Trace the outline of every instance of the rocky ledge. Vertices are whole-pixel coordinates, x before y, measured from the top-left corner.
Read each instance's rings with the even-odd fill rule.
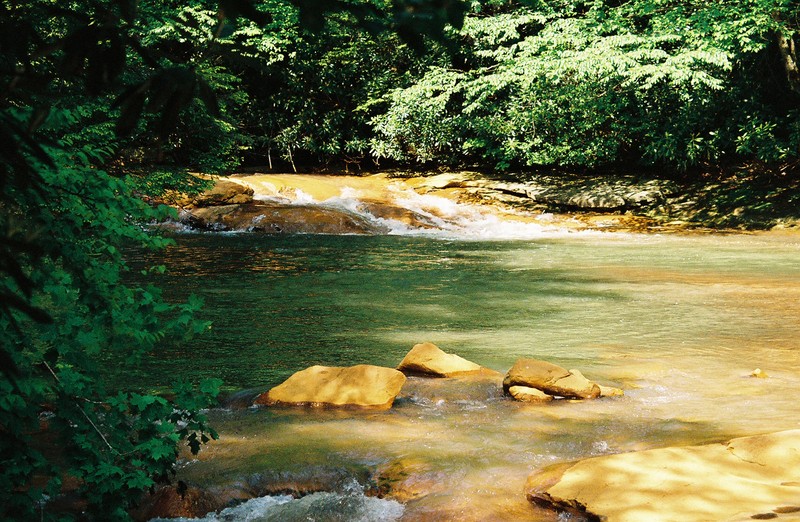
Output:
[[[800,429],[735,439],[726,443],[650,450],[592,458],[574,464],[558,465],[535,473],[529,477],[526,487],[527,497],[535,504],[570,514],[578,519],[617,522],[743,521],[756,519],[797,520],[800,515]]]
[[[666,231],[700,227],[760,229],[772,228],[789,229],[800,228],[800,215],[797,210],[800,199],[800,182],[784,179],[764,181],[731,177],[723,179],[680,181],[619,174],[605,175],[536,174],[504,179],[473,172],[450,172],[442,174],[388,173],[365,176],[279,175],[263,176],[281,185],[274,199],[255,198],[247,175],[237,175],[217,180],[213,188],[196,196],[171,195],[168,202],[178,208],[181,222],[195,229],[249,231],[271,233],[379,234],[388,232],[386,220],[403,223],[412,228],[422,229],[436,227],[435,217],[406,208],[387,197],[389,185],[400,184],[419,193],[441,196],[460,202],[481,205],[498,213],[523,211],[532,216],[545,214],[571,228],[622,231]],[[338,195],[345,186],[369,187],[356,209],[316,203],[310,204],[279,197],[298,191],[306,192],[318,186],[321,199]]]
[[[450,172],[422,178],[416,185],[420,192],[455,190],[476,202],[560,214],[571,214],[590,228],[648,230],[664,231],[689,228],[734,229],[800,229],[800,177],[783,172],[778,173],[762,172],[756,167],[733,172],[679,177],[660,177],[649,174],[604,173],[592,174],[573,174],[565,172],[519,174],[505,178],[469,172]]]

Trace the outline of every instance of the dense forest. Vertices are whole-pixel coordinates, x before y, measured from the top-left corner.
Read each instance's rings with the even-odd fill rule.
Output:
[[[747,165],[792,176],[800,155],[800,5],[791,0],[601,0],[461,1],[453,0],[269,0],[173,1],[13,0],[0,5],[0,479],[0,519],[38,519],[48,499],[57,497],[64,481],[75,483],[91,517],[122,519],[143,491],[170,480],[180,446],[188,443],[194,452],[215,435],[200,412],[218,393],[220,382],[178,383],[170,396],[115,390],[99,369],[108,358],[133,364],[164,342],[178,342],[209,328],[194,316],[202,303],[167,304],[156,287],[127,284],[125,247],[161,248],[170,241],[151,234],[144,224],[167,216],[171,210],[147,203],[169,189],[190,192],[204,186],[188,172],[224,173],[253,165],[281,170],[465,167],[515,173],[539,167],[585,171],[631,165],[684,175]]]

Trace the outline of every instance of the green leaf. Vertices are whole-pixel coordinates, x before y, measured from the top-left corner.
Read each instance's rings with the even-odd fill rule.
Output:
[[[136,408],[140,411],[143,411],[147,409],[147,407],[155,403],[159,399],[152,395],[142,395],[134,393],[130,397],[130,404]]]
[[[221,379],[215,378],[210,378],[206,379],[203,379],[200,384],[200,391],[205,394],[215,398],[217,397],[220,391],[220,388],[223,382]]]

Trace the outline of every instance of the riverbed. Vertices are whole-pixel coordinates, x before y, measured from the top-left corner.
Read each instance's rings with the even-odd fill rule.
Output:
[[[335,506],[379,492],[386,495],[382,504],[368,504],[366,520],[558,520],[557,515],[536,510],[524,497],[523,486],[529,474],[551,464],[600,455],[659,447],[722,441],[734,437],[800,427],[800,406],[795,397],[800,385],[800,236],[773,234],[651,234],[580,232],[539,227],[529,233],[491,241],[486,235],[409,233],[375,236],[346,236],[183,233],[161,259],[171,268],[161,282],[174,300],[194,293],[204,298],[213,329],[186,349],[164,349],[138,373],[129,373],[130,381],[160,387],[177,375],[187,378],[221,377],[229,393],[245,398],[277,384],[296,371],[315,364],[342,366],[365,363],[395,367],[414,344],[426,341],[503,374],[519,357],[537,358],[582,371],[589,379],[624,389],[625,397],[538,405],[518,403],[504,397],[496,382],[410,378],[390,412],[369,413],[249,408],[235,402],[209,413],[221,436],[181,469],[182,479],[211,489],[235,486],[245,492],[278,480],[327,482],[336,493],[296,516],[314,515],[316,520],[339,520]],[[766,378],[752,377],[757,368]]]

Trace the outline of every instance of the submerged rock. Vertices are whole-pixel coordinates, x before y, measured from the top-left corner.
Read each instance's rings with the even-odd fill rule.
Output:
[[[402,458],[379,466],[373,479],[377,486],[378,497],[391,499],[404,503],[433,494],[441,493],[445,489],[443,485],[445,477],[443,472],[434,470],[430,463],[420,459]]]
[[[508,372],[503,382],[504,390],[508,393],[512,386],[523,386],[540,390],[546,394],[565,398],[582,399],[595,398],[601,395],[600,387],[587,379],[577,370],[569,370],[548,362],[531,359],[519,359]]]
[[[254,492],[254,496],[268,496],[289,495],[296,498],[319,492],[332,491],[343,491],[348,489],[354,484],[367,483],[371,475],[371,470],[357,466],[345,467],[318,465],[305,465],[298,468],[294,467],[280,470],[266,470],[250,476],[247,480],[247,489]]]
[[[800,429],[776,433],[735,439],[727,443],[651,450],[592,458],[570,465],[535,473],[528,479],[526,490],[529,500],[541,506],[546,505],[560,511],[582,510],[592,520],[603,520],[609,522],[680,522],[690,520],[740,520],[772,518],[777,514],[791,512],[800,502],[800,489],[797,482],[800,465]]]
[[[407,378],[399,371],[394,369],[369,365],[357,365],[350,367],[336,367],[314,366],[295,373],[281,384],[255,398],[254,404],[261,405],[307,406],[314,407],[347,407],[382,410],[390,408]]]
[[[397,400],[410,403],[428,408],[443,408],[454,407],[459,408],[469,405],[484,405],[489,401],[500,400],[503,396],[501,387],[503,376],[498,372],[485,368],[478,372],[474,372],[458,374],[448,378],[434,378],[424,375],[409,375]]]
[[[396,369],[404,373],[428,375],[439,377],[447,377],[467,373],[480,372],[483,367],[454,354],[448,354],[432,343],[427,342],[414,345]]]

